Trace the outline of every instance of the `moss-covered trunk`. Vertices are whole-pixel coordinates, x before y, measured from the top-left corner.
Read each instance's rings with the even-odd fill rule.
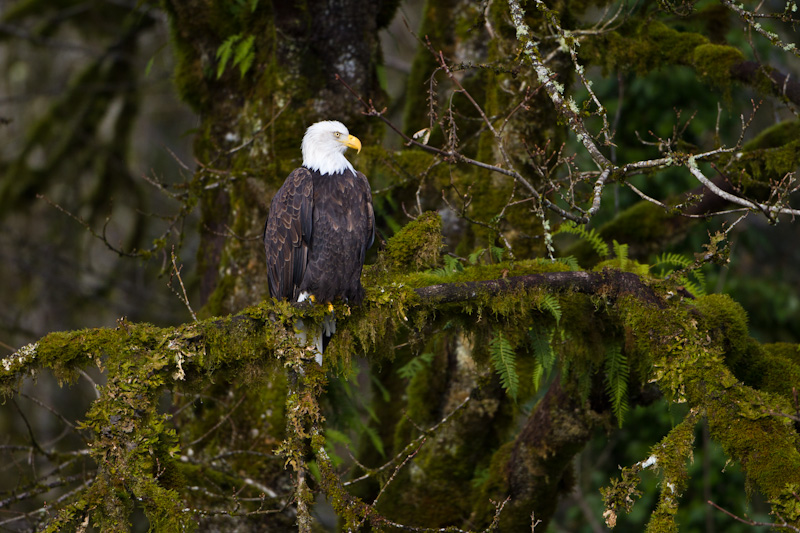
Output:
[[[318,120],[341,120],[368,145],[377,141],[379,131],[360,116],[357,102],[335,76],[339,76],[358,93],[379,103],[382,95],[376,72],[381,59],[377,33],[396,5],[382,6],[369,2],[279,2],[257,1],[244,3],[166,0],[178,62],[175,83],[183,99],[194,107],[201,119],[195,139],[195,153],[199,164],[195,182],[202,206],[201,244],[198,256],[202,290],[201,297],[209,314],[229,313],[261,300],[267,292],[260,235],[271,198],[288,173],[301,164],[299,145],[305,128]]]

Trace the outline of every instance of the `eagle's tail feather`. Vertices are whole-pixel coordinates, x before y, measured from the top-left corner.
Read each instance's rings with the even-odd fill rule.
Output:
[[[324,317],[321,325],[306,326],[302,320],[298,319],[295,323],[296,336],[302,346],[312,346],[315,356],[315,360],[321,367],[323,360],[323,353],[336,329],[335,313],[331,312]],[[309,341],[309,334],[312,336]]]

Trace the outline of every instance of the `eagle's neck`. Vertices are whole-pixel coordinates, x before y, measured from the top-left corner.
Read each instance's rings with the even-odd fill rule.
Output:
[[[343,153],[327,151],[323,152],[311,149],[308,153],[304,153],[303,166],[311,170],[316,171],[322,174],[342,174],[345,170],[349,170],[355,174],[354,166],[344,157]]]

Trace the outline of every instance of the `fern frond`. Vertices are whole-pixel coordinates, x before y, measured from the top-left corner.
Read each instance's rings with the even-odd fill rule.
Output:
[[[615,240],[612,241],[613,249],[615,255],[619,261],[619,267],[621,270],[625,270],[628,260],[628,244],[621,244]]]
[[[383,443],[377,431],[372,427],[362,422],[360,425],[360,432],[367,435],[370,441],[383,458],[385,456],[385,451]]]
[[[555,328],[549,328],[538,324],[529,328],[528,332],[532,350],[535,358],[542,366],[544,371],[548,372],[553,369],[555,362],[555,352],[552,347],[552,340],[555,332]]]
[[[570,220],[569,222],[562,224],[554,234],[567,233],[576,235],[587,241],[595,251],[599,255],[604,258],[608,257],[609,253],[608,247],[594,227],[588,231],[585,227],[580,226]]]
[[[443,259],[445,264],[445,268],[448,272],[452,273],[459,272],[464,270],[464,268],[460,261],[456,258],[448,255],[444,255]]]
[[[682,282],[686,290],[690,293],[695,296],[705,296],[705,289],[703,288],[703,284],[698,283],[690,281],[683,277]]]
[[[419,371],[423,370],[426,365],[429,365],[433,358],[433,353],[424,353],[415,357],[397,370],[398,375],[403,379],[412,379]]]
[[[543,376],[551,372],[555,365],[556,361],[556,354],[552,347],[552,340],[556,329],[537,324],[529,328],[528,333],[532,351],[534,356],[533,381],[534,390],[538,392]]]
[[[692,268],[695,264],[691,259],[682,255],[675,253],[664,253],[656,258],[655,263],[651,266],[651,270],[659,266],[670,266],[688,270],[688,272],[696,281],[696,283],[689,280],[687,276],[682,276],[677,280],[684,285],[688,291],[697,296],[701,296],[706,294],[705,288],[706,282],[705,276],[700,267]],[[673,271],[673,268],[663,268],[659,275],[664,278]]]
[[[501,247],[490,246],[489,250],[490,250],[492,256],[495,260],[497,263],[501,262],[505,251],[505,249]]]
[[[578,271],[581,269],[579,264],[577,260],[574,256],[566,256],[568,257],[556,258],[556,261],[567,265],[572,272]]]
[[[556,320],[556,324],[558,324],[562,315],[560,304],[558,299],[554,295],[548,294],[543,297],[542,301],[538,305],[539,310],[546,310],[550,312]]]
[[[697,268],[697,269],[690,271],[697,281],[699,285],[704,286],[705,286],[706,282],[705,276],[703,272],[700,268]]]
[[[676,253],[664,253],[657,257],[655,262],[651,268],[653,268],[664,265],[676,266],[682,268],[687,268],[694,263],[688,258]]]
[[[234,45],[236,45],[242,37],[240,33],[229,37],[219,46],[216,53],[216,57],[219,62],[217,68],[217,79],[221,77],[234,50]]]
[[[519,377],[516,370],[516,355],[511,345],[505,337],[502,332],[495,332],[489,345],[490,349],[490,356],[496,371],[500,378],[502,387],[512,399],[516,400],[519,387]]]
[[[445,277],[456,272],[460,272],[464,270],[463,266],[457,258],[447,255],[443,258],[445,265],[442,267],[425,271],[439,277]]]
[[[623,352],[619,343],[608,347],[606,354],[605,368],[606,374],[606,390],[612,405],[612,409],[620,427],[622,427],[624,416],[628,409],[628,383],[629,367],[627,357]]]
[[[538,392],[541,385],[542,378],[544,375],[544,370],[543,366],[538,359],[535,359],[532,374],[532,381],[534,392]]]
[[[255,35],[251,35],[237,45],[233,64],[239,66],[240,74],[242,79],[250,68],[255,58],[254,46],[255,40]]]
[[[468,256],[468,262],[473,265],[477,264],[479,260],[484,253],[486,253],[487,249],[483,248],[475,251]]]

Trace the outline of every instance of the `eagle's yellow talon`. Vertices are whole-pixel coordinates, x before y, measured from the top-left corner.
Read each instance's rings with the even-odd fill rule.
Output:
[[[329,302],[328,305],[328,310],[329,312],[333,312],[334,311],[334,307],[332,303]]]

